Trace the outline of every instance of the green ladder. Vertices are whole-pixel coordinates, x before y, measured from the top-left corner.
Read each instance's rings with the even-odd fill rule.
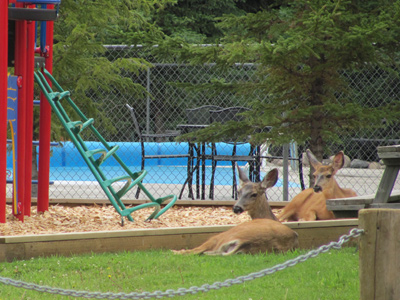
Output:
[[[124,216],[130,221],[133,221],[131,213],[137,210],[148,207],[155,207],[154,211],[147,219],[147,221],[158,218],[176,202],[177,198],[174,194],[159,198],[154,198],[150,192],[143,186],[142,181],[148,172],[145,170],[133,173],[120,158],[116,153],[119,147],[118,145],[111,147],[93,125],[95,119],[86,117],[75,104],[70,97],[70,91],[64,91],[55,79],[48,71],[44,69],[43,73],[38,71],[34,73],[35,80],[39,85],[41,90],[47,99],[69,136],[98,182],[106,194],[112,205],[121,216],[121,224],[124,225]],[[151,201],[131,208],[126,208],[121,199],[133,186],[138,186],[147,195]],[[113,157],[125,171],[127,175],[109,179],[105,175],[101,169],[101,164],[110,157]],[[89,150],[79,133],[88,128],[99,140],[106,149],[99,149]],[[77,114],[81,120],[75,121],[71,121],[62,105],[65,101],[70,105]],[[115,182],[127,182],[120,190],[116,191],[112,186]],[[53,91],[46,79],[47,76],[57,91]],[[170,201],[161,210],[161,204],[169,199]]]

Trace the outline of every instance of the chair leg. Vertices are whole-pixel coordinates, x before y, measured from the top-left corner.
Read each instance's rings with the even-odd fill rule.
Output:
[[[302,158],[300,154],[299,157],[299,178],[301,186],[301,189],[304,190],[305,188],[304,180],[303,175],[303,169]]]
[[[196,170],[198,166],[194,167],[193,150],[193,148],[192,147],[189,151],[189,155],[187,167],[187,177],[181,189],[178,200],[179,199],[181,199],[185,188],[186,184],[188,184],[188,189],[189,189],[188,193],[188,197],[194,200],[193,189],[193,175]]]
[[[194,153],[193,144],[191,143],[189,143],[189,156],[187,166],[187,173],[188,189],[189,189],[188,193],[188,197],[194,200],[193,189],[193,176],[194,170],[193,165],[194,167],[194,161],[193,156],[194,158]]]
[[[209,198],[212,200],[214,200],[214,183],[215,177],[216,165],[216,161],[212,161],[212,170],[210,183]]]
[[[214,198],[214,184],[215,176],[217,161],[216,162],[213,158],[215,154],[216,156],[216,151],[215,146],[216,145],[212,144],[212,150],[211,148],[212,156],[212,160],[211,164],[212,168],[210,184],[209,193],[209,198],[213,200]]]
[[[235,167],[235,163],[233,160],[232,163],[233,180],[232,187],[232,198],[236,200],[237,200],[237,185],[236,176]]]
[[[196,152],[197,159],[196,160],[196,195],[196,199],[199,199],[200,197],[200,168],[201,154],[201,150],[200,145],[197,145]]]

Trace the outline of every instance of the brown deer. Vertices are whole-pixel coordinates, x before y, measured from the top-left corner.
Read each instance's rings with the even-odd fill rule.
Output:
[[[338,170],[342,168],[344,163],[344,153],[341,151],[334,156],[333,161],[330,165],[324,165],[318,161],[311,151],[307,149],[306,153],[310,163],[316,171],[313,174],[315,181],[314,187],[306,189],[301,192],[292,199],[279,215],[278,218],[281,222],[286,221],[305,221],[322,220],[335,219],[335,215],[332,211],[328,211],[326,207],[326,199],[332,199],[358,196],[353,190],[340,188],[334,177]]]
[[[278,172],[276,168],[269,172],[260,183],[254,183],[250,181],[242,170],[238,166],[239,178],[241,182],[241,187],[238,193],[240,198],[234,208],[234,213],[241,213],[247,210],[253,220],[238,225],[209,239],[204,243],[196,248],[188,250],[183,250],[173,251],[177,254],[196,254],[219,255],[229,255],[237,253],[242,253],[253,254],[263,252],[284,252],[298,247],[298,237],[297,233],[279,222],[274,215],[267,201],[265,194],[266,189],[275,185],[278,177]]]
[[[229,255],[239,253],[254,254],[264,252],[284,252],[296,248],[298,245],[298,235],[293,230],[277,221],[266,219],[255,219],[238,225],[209,239],[203,244],[196,248],[188,250],[183,250],[173,251],[177,254],[196,254],[219,255]]]

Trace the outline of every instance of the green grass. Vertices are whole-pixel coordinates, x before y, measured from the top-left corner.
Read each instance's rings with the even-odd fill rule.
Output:
[[[66,289],[124,293],[184,288],[222,281],[265,269],[308,252],[303,250],[284,254],[239,255],[224,257],[186,255],[186,256],[175,255],[168,251],[129,252],[113,254],[96,254],[65,257],[38,258],[24,261],[17,261],[10,263],[0,263],[0,276],[48,286]],[[245,283],[204,293],[174,297],[178,299],[274,299],[302,299],[306,300],[321,299],[359,299],[358,254],[355,248],[344,248],[319,255],[295,266]],[[0,283],[0,300],[37,299],[78,299],[70,297],[47,294],[4,285]]]

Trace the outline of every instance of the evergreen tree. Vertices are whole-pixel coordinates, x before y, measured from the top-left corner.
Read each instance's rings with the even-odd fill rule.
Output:
[[[72,97],[86,115],[95,117],[97,126],[101,123],[101,130],[112,132],[116,132],[115,124],[109,119],[109,112],[105,112],[101,105],[93,101],[93,97],[97,94],[102,98],[107,93],[122,92],[139,95],[144,93],[145,89],[139,84],[134,83],[130,78],[124,76],[124,72],[129,72],[137,74],[151,65],[142,58],[122,58],[111,60],[104,55],[106,50],[103,44],[110,44],[121,37],[127,29],[134,32],[138,40],[142,42],[150,41],[159,38],[162,34],[159,28],[148,22],[152,13],[163,9],[167,4],[175,2],[175,0],[157,0],[153,1],[139,0],[127,0],[123,1],[103,0],[94,1],[88,0],[77,1],[73,0],[63,0],[60,5],[59,17],[54,23],[54,46],[53,75],[63,88],[72,92]],[[54,114],[52,121],[52,141],[58,141],[70,140]],[[39,140],[39,111],[37,107],[34,113],[34,140]],[[32,175],[33,179],[37,179],[36,147],[33,147],[32,164],[33,162]]]
[[[393,76],[397,76],[397,69],[400,34],[400,1],[312,0],[295,0],[279,6],[240,16],[231,15],[223,17],[219,25],[226,34],[219,45],[207,48],[191,47],[173,39],[167,38],[160,42],[169,47],[160,47],[160,53],[171,55],[174,48],[176,57],[195,63],[215,62],[222,68],[230,67],[235,63],[255,63],[258,67],[258,81],[233,84],[217,81],[202,88],[227,89],[246,94],[253,99],[251,111],[246,114],[246,120],[240,123],[230,122],[224,125],[216,124],[196,134],[197,140],[202,141],[218,140],[225,136],[245,136],[252,134],[253,141],[259,143],[268,139],[280,144],[287,143],[294,140],[300,143],[309,142],[311,150],[318,159],[322,158],[327,142],[338,141],[341,135],[357,129],[375,126],[381,126],[383,118],[389,123],[399,116],[399,104],[396,100],[373,107],[368,107],[351,99],[351,90],[343,75],[343,71],[361,70],[365,68],[378,66],[392,72]],[[267,126],[273,126],[270,131],[262,130]]]
[[[54,46],[53,75],[63,88],[73,92],[72,97],[78,100],[79,106],[87,115],[95,116],[97,123],[101,122],[105,130],[115,131],[115,127],[107,116],[102,107],[92,100],[93,96],[122,91],[127,93],[140,95],[146,91],[140,84],[135,83],[123,74],[129,72],[137,74],[151,65],[143,58],[127,58],[109,59],[104,55],[106,51],[103,44],[110,44],[121,36],[126,29],[134,32],[141,41],[153,40],[163,35],[159,29],[148,22],[150,16],[154,11],[161,10],[166,4],[173,3],[175,0],[165,0],[149,1],[141,0],[117,1],[107,0],[91,1],[85,0],[79,1],[65,0],[60,4],[59,18],[54,24]],[[68,139],[60,129],[58,120],[53,118],[52,130],[53,134],[53,140]]]

